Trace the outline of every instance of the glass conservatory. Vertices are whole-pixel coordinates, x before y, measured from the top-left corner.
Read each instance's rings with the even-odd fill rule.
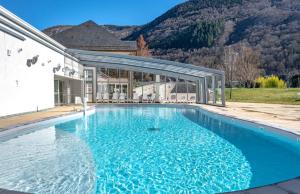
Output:
[[[142,57],[123,55],[99,52],[70,49],[68,52],[80,60],[80,63],[84,65],[84,96],[87,97],[89,102],[106,103],[197,103],[218,105],[225,106],[224,88],[225,82],[223,71],[176,62]]]

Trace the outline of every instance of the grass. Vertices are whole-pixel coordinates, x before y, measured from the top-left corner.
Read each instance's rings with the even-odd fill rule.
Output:
[[[233,88],[232,91],[232,97],[231,99],[229,98],[230,90],[229,88],[226,88],[225,92],[226,96],[226,101],[233,102],[247,102],[258,103],[279,104],[285,104],[300,105],[300,99],[297,99],[297,93],[300,93],[300,88],[276,89],[278,88],[250,88],[252,89],[244,88]]]

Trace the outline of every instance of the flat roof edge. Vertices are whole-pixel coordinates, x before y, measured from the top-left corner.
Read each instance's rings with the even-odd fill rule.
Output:
[[[63,45],[59,43],[45,34],[28,23],[11,12],[2,6],[0,4],[0,15],[1,15],[10,21],[28,31],[38,37],[58,48],[62,50],[63,51],[67,48],[63,46]]]

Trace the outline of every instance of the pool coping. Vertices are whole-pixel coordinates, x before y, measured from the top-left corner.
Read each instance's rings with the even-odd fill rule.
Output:
[[[220,193],[223,194],[256,194],[254,193],[260,194],[258,193],[265,194],[299,194],[300,190],[300,176],[298,177],[284,181],[279,182],[264,186],[251,188],[252,189],[248,189],[237,191]]]
[[[300,134],[295,133],[286,129],[277,126],[273,126],[268,123],[259,122],[249,119],[244,119],[224,114],[221,114],[211,110],[206,109],[200,104],[179,104],[175,103],[171,104],[152,104],[146,103],[138,104],[134,103],[130,104],[119,103],[117,104],[97,104],[89,107],[86,113],[87,115],[95,113],[97,107],[106,106],[129,106],[133,105],[137,106],[144,105],[154,106],[185,107],[193,107],[204,111],[209,114],[214,114],[218,116],[228,118],[234,120],[234,119],[239,121],[247,123],[251,125],[258,125],[258,126],[268,130],[278,132],[282,135],[287,135],[296,138],[300,140]],[[285,194],[294,194],[298,193],[294,191],[295,187],[300,193],[300,176],[294,178],[271,184],[253,188],[242,190],[230,192],[224,192],[224,194],[248,194],[255,193],[274,194],[274,192],[279,192]],[[17,125],[13,125],[6,128],[1,128],[0,137],[7,136],[21,131],[37,125],[42,126],[49,125],[47,124],[57,123],[64,119],[65,120],[72,120],[81,117],[85,115],[84,111],[77,112],[72,112],[61,115],[49,117],[29,122],[27,122]],[[18,193],[22,194],[23,192],[13,191],[0,188],[0,194],[11,194]]]
[[[9,135],[28,129],[32,127],[39,126],[45,126],[49,124],[55,123],[59,123],[62,120],[71,120],[82,117],[86,114],[87,115],[91,114],[95,112],[95,106],[91,106],[84,112],[83,110],[76,112],[70,112],[65,114],[53,116],[48,117],[40,119],[15,125],[11,125],[7,127],[1,128],[0,134],[0,138],[5,136]]]

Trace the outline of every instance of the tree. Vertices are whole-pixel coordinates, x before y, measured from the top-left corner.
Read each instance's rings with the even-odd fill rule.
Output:
[[[260,63],[260,54],[256,51],[249,47],[244,46],[246,45],[241,44],[239,47],[239,55],[236,62],[237,72],[236,71],[237,77],[242,83],[244,83],[245,88],[246,87],[251,87],[255,79],[260,76],[261,70],[259,69]]]
[[[224,62],[225,63],[221,64],[221,68],[225,73],[225,82],[228,87],[229,85],[230,91],[230,100],[232,97],[232,90],[233,84],[234,79],[236,79],[237,70],[237,66],[236,62],[237,62],[238,53],[233,50],[231,46],[227,46],[229,47],[224,48]]]
[[[140,56],[150,56],[150,54],[147,43],[145,41],[143,35],[140,35],[137,40],[137,55]]]

